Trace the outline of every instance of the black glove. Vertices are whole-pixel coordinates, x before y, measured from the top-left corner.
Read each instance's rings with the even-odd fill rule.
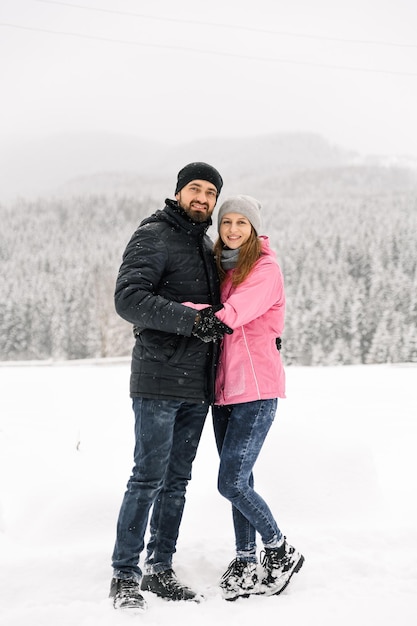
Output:
[[[282,346],[282,342],[280,337],[276,338],[276,346],[278,351],[280,351]]]
[[[219,320],[215,315],[215,311],[219,311],[224,305],[217,305],[215,306],[206,308],[197,313],[196,320],[193,327],[192,334],[201,340],[206,343],[213,341],[221,340],[225,334],[232,334],[233,330]]]

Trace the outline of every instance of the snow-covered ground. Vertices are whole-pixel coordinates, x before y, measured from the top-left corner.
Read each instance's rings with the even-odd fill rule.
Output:
[[[190,485],[175,563],[178,576],[206,595],[205,603],[169,603],[146,593],[150,610],[135,617],[114,611],[107,597],[111,574],[110,561],[119,506],[132,463],[133,417],[128,396],[129,363],[125,362],[35,365],[5,364],[0,365],[0,623],[5,626],[113,626],[140,621],[147,625],[279,624],[287,626],[370,626],[414,626],[417,614],[417,365],[346,366],[335,368],[287,368],[288,398],[280,402],[277,417],[254,473],[258,489],[271,506],[284,534],[306,557],[305,565],[282,595],[270,598],[256,597],[231,603],[221,600],[216,583],[234,555],[232,527],[228,503],[216,492],[217,455],[208,418]]]

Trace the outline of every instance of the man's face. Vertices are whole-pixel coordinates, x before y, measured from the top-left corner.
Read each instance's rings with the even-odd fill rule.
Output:
[[[175,196],[178,203],[191,218],[196,222],[206,222],[212,214],[216,204],[217,198],[217,189],[212,183],[202,180],[193,180],[182,188]]]

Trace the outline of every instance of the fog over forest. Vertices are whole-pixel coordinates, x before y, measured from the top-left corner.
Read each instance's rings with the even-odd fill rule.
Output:
[[[0,347],[1,360],[79,359],[130,355],[133,342],[130,326],[114,312],[113,292],[122,252],[141,219],[163,206],[166,197],[173,197],[177,171],[190,160],[206,160],[219,168],[226,182],[219,203],[234,192],[255,195],[263,205],[263,233],[269,235],[284,273],[287,298],[287,311],[282,353],[285,364],[320,365],[398,362],[417,362],[417,262],[415,253],[417,234],[417,170],[397,163],[382,163],[343,152],[315,135],[282,136],[218,143],[210,141],[163,152],[144,150],[135,170],[135,157],[131,154],[131,168],[119,169],[114,162],[109,170],[77,175],[66,181],[57,177],[55,185],[44,191],[5,199],[0,203],[0,254],[1,258]],[[217,236],[214,227],[209,235]]]

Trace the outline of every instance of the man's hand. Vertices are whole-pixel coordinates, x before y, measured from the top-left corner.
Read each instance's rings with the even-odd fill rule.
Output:
[[[206,308],[197,313],[196,318],[192,332],[192,335],[196,336],[205,343],[221,340],[225,334],[232,334],[233,330],[222,322],[215,316],[215,312],[224,307],[221,305],[217,305],[215,306]]]

